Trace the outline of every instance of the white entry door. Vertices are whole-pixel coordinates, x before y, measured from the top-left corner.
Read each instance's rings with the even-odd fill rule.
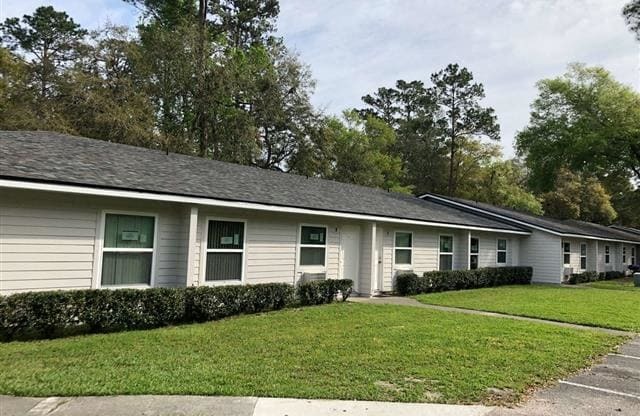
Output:
[[[341,278],[354,280],[354,291],[358,291],[360,242],[360,229],[356,226],[342,226],[340,236],[341,258]]]

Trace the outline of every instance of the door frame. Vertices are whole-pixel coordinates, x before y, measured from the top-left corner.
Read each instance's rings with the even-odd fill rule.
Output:
[[[340,278],[345,278],[344,272],[345,266],[345,236],[351,233],[356,236],[357,242],[355,262],[356,275],[352,277],[353,279],[353,290],[357,293],[359,289],[360,269],[360,241],[361,237],[360,232],[360,226],[356,225],[343,225],[340,230],[340,263],[339,272]]]

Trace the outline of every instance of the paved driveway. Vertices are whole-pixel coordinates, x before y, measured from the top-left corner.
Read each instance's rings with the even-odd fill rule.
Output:
[[[640,337],[636,337],[633,341],[621,347],[619,354],[609,354],[602,363],[559,382],[551,388],[538,391],[534,396],[520,407],[515,409],[495,409],[490,416],[564,416],[571,415],[590,416],[631,415],[636,416],[640,415]]]

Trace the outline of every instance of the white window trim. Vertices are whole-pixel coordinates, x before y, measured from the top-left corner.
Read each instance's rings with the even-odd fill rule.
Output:
[[[413,266],[414,255],[413,251],[414,239],[414,233],[411,231],[398,230],[394,232],[393,239],[393,262],[394,268],[397,266],[403,268],[408,267],[412,268]],[[411,234],[411,247],[396,247],[396,236],[398,233]],[[410,252],[411,263],[396,263],[396,250],[405,250]]]
[[[571,266],[571,242],[567,241],[562,241],[562,247],[563,261],[563,265],[566,266]],[[569,261],[568,263],[564,262],[564,256],[568,254],[569,256]],[[569,251],[566,251],[565,249],[567,243],[569,246]]]
[[[478,258],[478,268],[480,268],[479,262],[480,258],[479,256],[480,250],[480,238],[472,235],[469,236],[468,258],[468,269],[471,270],[471,256],[477,256]],[[471,248],[472,245],[470,241],[474,239],[478,240],[478,252],[476,253],[472,253]]]
[[[246,248],[248,232],[247,219],[222,217],[216,216],[206,216],[204,223],[204,228],[202,233],[200,265],[199,280],[199,285],[205,286],[241,285],[245,284],[246,274]],[[207,281],[206,278],[207,252],[225,252],[230,253],[234,252],[242,254],[241,280],[225,280]],[[207,245],[209,224],[210,221],[239,222],[244,223],[243,248],[241,249],[208,249]]]
[[[631,265],[635,265],[636,263],[636,249],[635,247],[631,247]]]
[[[438,251],[437,262],[437,270],[440,271],[440,256],[443,255],[451,255],[451,262],[452,266],[451,270],[454,270],[454,263],[455,243],[454,236],[451,234],[439,234],[437,244]],[[451,252],[441,252],[440,249],[441,244],[440,243],[441,237],[450,237],[452,242],[451,247]]]
[[[627,257],[626,246],[623,246],[622,249],[622,264],[625,265],[627,264]]]
[[[605,264],[607,265],[611,264],[611,260],[610,255],[611,252],[610,247],[609,245],[605,245],[604,248],[604,256]]]
[[[301,272],[327,272],[328,253],[329,237],[329,226],[325,224],[300,223],[298,226],[296,245],[296,263],[297,269]],[[319,248],[323,246],[325,250],[324,265],[300,265],[301,257],[301,248]],[[302,227],[308,227],[325,228],[325,242],[324,246],[311,244],[302,244],[301,241]]]
[[[588,266],[588,248],[587,243],[583,242],[581,243],[580,244],[580,264],[579,266],[581,271],[583,271],[587,270]],[[585,268],[582,268],[582,261],[583,257],[585,260]],[[585,253],[586,254],[582,255],[582,247],[586,248],[585,249],[584,251]]]
[[[97,257],[96,266],[94,270],[95,279],[93,283],[93,288],[114,289],[130,288],[139,289],[145,289],[155,287],[156,263],[158,244],[158,236],[159,232],[158,227],[158,214],[146,212],[117,210],[102,210],[98,226],[99,230],[98,238],[96,241],[96,249]],[[114,285],[102,285],[102,276],[103,252],[152,252],[152,258],[150,284]],[[134,248],[116,248],[104,247],[104,241],[106,221],[107,214],[118,215],[145,216],[154,218],[154,235],[153,248],[142,248],[138,249]]]
[[[499,265],[506,265],[507,263],[507,255],[508,251],[509,243],[508,239],[504,238],[497,238],[496,241],[496,264]],[[499,249],[499,241],[501,240],[505,241],[505,247],[507,248],[503,249],[505,250]],[[504,252],[505,254],[505,261],[500,263],[499,258],[499,253],[501,253]]]

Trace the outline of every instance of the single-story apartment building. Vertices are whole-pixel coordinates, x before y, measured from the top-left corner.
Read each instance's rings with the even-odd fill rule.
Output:
[[[534,282],[553,283],[561,283],[569,274],[589,271],[602,272],[613,271],[628,272],[628,266],[640,261],[638,239],[640,234],[631,228],[615,226],[608,227],[597,224],[574,220],[560,220],[516,211],[483,203],[430,194],[420,196],[426,200],[443,203],[451,207],[455,207],[498,220],[503,220],[515,225],[519,225],[530,230],[531,235],[521,240],[520,247],[523,257],[523,264],[533,267],[533,278]]]
[[[578,271],[582,264],[582,243],[587,242],[587,269],[623,269],[623,264],[634,262],[640,243],[640,235],[590,224],[580,233],[552,229],[492,213],[487,210],[437,196],[414,197],[371,188],[119,144],[48,132],[0,132],[0,294],[37,290],[132,287],[136,288],[288,282],[293,284],[307,278],[353,278],[356,292],[365,296],[393,290],[394,277],[400,272],[525,265],[534,267],[535,281],[560,283],[563,254],[559,241],[571,242],[569,261]]]

